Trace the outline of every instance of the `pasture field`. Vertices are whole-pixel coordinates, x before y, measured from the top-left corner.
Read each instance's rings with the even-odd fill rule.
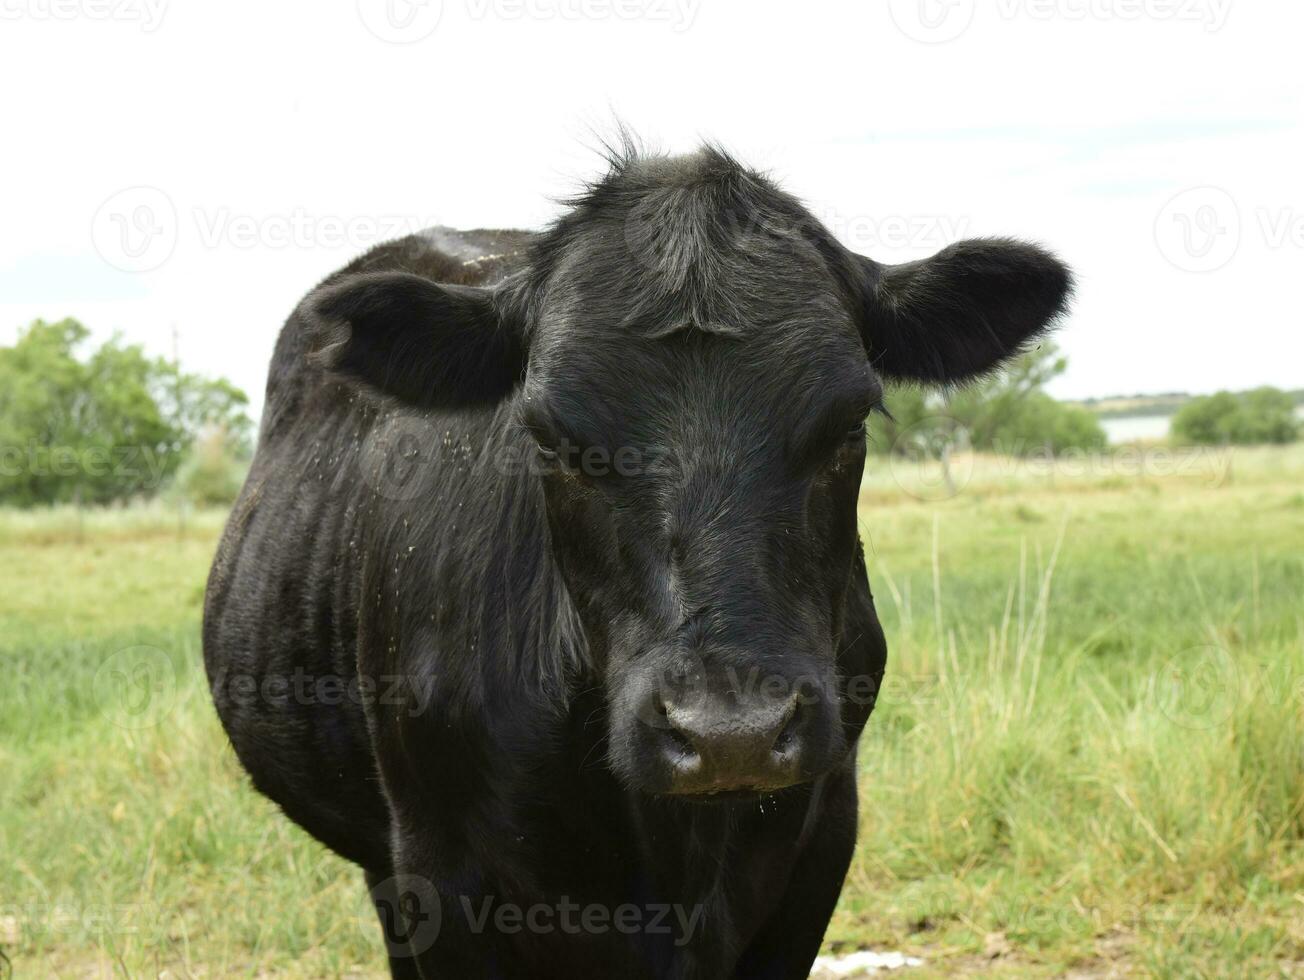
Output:
[[[896,949],[925,959],[910,975],[1304,976],[1304,447],[1181,455],[1128,455],[1050,465],[964,457],[951,461],[951,489],[936,469],[871,459],[860,514],[874,591],[890,644],[889,678],[861,746],[862,840],[828,937],[829,950]],[[201,678],[199,621],[205,575],[223,515],[190,514],[181,532],[174,514],[148,508],[86,515],[63,511],[0,513],[0,943],[17,976],[383,976],[379,937],[359,873],[298,832],[246,784],[218,725]]]

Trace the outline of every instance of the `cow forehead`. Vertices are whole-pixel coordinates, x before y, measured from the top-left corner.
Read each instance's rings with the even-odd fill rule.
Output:
[[[613,171],[573,202],[570,210],[533,244],[528,262],[532,311],[542,332],[624,331],[654,338],[689,330],[737,337],[770,324],[828,321],[831,307],[851,305],[853,298],[841,295],[844,284],[829,266],[828,253],[834,246],[826,229],[794,198],[713,147],[682,157],[630,157],[616,161]]]
[[[731,443],[780,436],[805,426],[826,410],[866,410],[882,392],[858,340],[828,328],[795,323],[786,335],[776,326],[739,339],[701,332],[686,332],[663,338],[627,336],[558,346],[547,367],[532,365],[526,387],[526,402],[558,432],[584,444],[667,444],[681,440]]]
[[[539,364],[581,365],[593,360],[621,359],[632,370],[641,364],[654,371],[658,361],[710,360],[752,366],[762,363],[769,374],[800,373],[807,364],[864,350],[839,284],[816,249],[807,242],[751,228],[730,226],[717,234],[718,241],[704,245],[693,235],[682,236],[692,244],[652,249],[641,243],[627,244],[627,229],[612,229],[609,225],[584,229],[554,266],[534,323],[534,352]],[[687,338],[726,339],[726,344],[693,343]],[[566,374],[564,367],[549,374]]]
[[[711,410],[726,401],[769,415],[796,401],[816,401],[823,390],[865,384],[865,351],[850,309],[854,302],[826,258],[827,235],[797,201],[719,153],[705,152],[691,157],[628,163],[592,191],[536,246],[532,259],[531,387],[560,410],[584,414],[606,405],[627,426],[631,417],[721,416]]]
[[[706,228],[675,227],[673,220],[646,226],[632,216],[628,221],[608,218],[580,231],[554,265],[540,309],[542,330],[575,334],[594,339],[632,335],[654,339],[692,331],[744,339],[775,329],[788,333],[797,328],[811,333],[850,326],[845,302],[836,281],[818,251],[797,232],[726,221]]]

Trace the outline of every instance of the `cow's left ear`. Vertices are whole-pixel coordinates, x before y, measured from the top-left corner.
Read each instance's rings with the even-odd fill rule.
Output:
[[[523,377],[526,366],[526,349],[523,328],[504,312],[503,290],[443,284],[406,272],[381,272],[351,275],[322,286],[303,301],[299,311],[308,335],[309,358],[333,374],[423,408],[458,408],[495,403],[510,394]]]
[[[1000,239],[962,241],[925,260],[890,267],[862,257],[862,333],[872,366],[887,378],[937,384],[962,382],[991,370],[1045,331],[1066,310],[1072,287],[1071,271],[1049,252],[1030,244]]]

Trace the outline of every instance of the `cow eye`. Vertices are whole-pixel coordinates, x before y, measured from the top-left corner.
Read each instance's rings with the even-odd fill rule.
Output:
[[[591,482],[591,478],[605,475],[606,471],[574,444],[564,439],[555,445],[537,443],[537,455],[544,472],[561,475],[573,481],[577,480],[584,483]]]
[[[558,448],[542,444],[537,444],[537,457],[543,472],[560,475],[570,478],[578,477],[583,475],[579,454],[564,443]]]
[[[864,441],[867,432],[866,421],[862,420],[850,428],[847,432],[846,437],[848,442]]]

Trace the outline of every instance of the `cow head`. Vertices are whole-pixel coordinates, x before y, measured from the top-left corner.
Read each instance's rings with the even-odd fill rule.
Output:
[[[328,285],[313,300],[318,356],[330,369],[413,404],[439,410],[512,401],[512,416],[537,453],[554,557],[588,636],[608,704],[610,764],[622,779],[652,793],[690,796],[771,791],[813,778],[844,759],[848,748],[846,649],[858,642],[847,621],[874,622],[858,552],[857,501],[866,455],[865,420],[882,403],[884,382],[958,383],[991,370],[1037,335],[1064,309],[1071,279],[1065,267],[1038,247],[1001,240],[960,242],[928,260],[892,267],[848,252],[796,201],[716,150],[683,158],[625,159],[534,244],[527,268],[492,289],[442,285],[402,272],[363,274]]]

